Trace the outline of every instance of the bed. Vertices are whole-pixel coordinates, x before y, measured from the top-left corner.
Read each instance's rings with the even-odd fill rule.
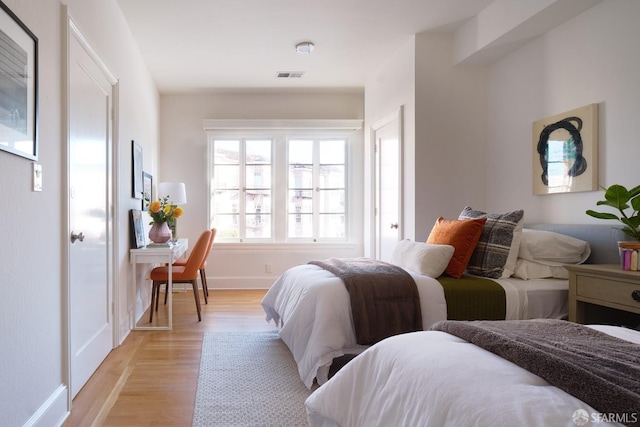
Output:
[[[599,325],[581,326],[563,320],[538,320],[516,321],[522,323],[556,322],[601,333],[609,340],[617,338],[625,348],[627,357],[624,372],[614,377],[614,381],[603,385],[592,386],[582,383],[582,374],[566,375],[574,384],[567,384],[546,373],[548,366],[543,367],[541,375],[537,375],[491,351],[444,331],[424,331],[390,337],[369,348],[344,367],[326,383],[313,392],[305,402],[310,427],[403,426],[506,426],[523,425],[534,427],[597,425],[640,425],[640,331],[620,327]],[[619,389],[617,378],[625,379],[629,391]],[[510,323],[510,321],[472,322],[445,321],[444,323]],[[589,343],[590,335],[581,334],[575,338],[582,343]],[[593,343],[597,349],[610,346]],[[573,333],[563,332],[564,336],[571,338]],[[568,342],[569,354],[573,349],[573,344]]]
[[[280,328],[280,336],[290,349],[297,364],[300,378],[307,387],[311,388],[314,383],[323,384],[328,380],[331,366],[335,359],[348,355],[357,355],[370,346],[357,344],[348,292],[340,279],[328,271],[316,265],[306,264],[293,267],[280,276],[267,293],[262,302],[267,321],[273,320]],[[543,318],[561,319],[567,316],[568,282],[565,278],[551,278],[526,280],[510,277],[493,279],[504,290],[506,306],[504,320]],[[589,262],[613,262],[610,253],[618,235],[610,227],[537,224],[528,224],[525,229],[559,233],[589,242],[590,250]],[[414,279],[419,294],[423,330],[442,320],[446,320],[448,308],[442,286],[436,277],[417,273],[411,270],[406,270]]]

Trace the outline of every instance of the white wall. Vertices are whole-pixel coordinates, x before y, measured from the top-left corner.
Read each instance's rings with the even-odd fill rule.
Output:
[[[184,206],[185,213],[178,221],[178,234],[194,242],[202,230],[208,227],[207,211],[208,207],[207,186],[207,135],[203,128],[203,119],[364,119],[363,94],[358,90],[313,90],[293,92],[289,90],[235,91],[226,91],[198,94],[166,94],[161,97],[161,153],[159,173],[154,177],[154,181],[177,181],[186,183],[188,204]],[[294,249],[268,245],[263,247],[253,244],[215,244],[208,261],[207,272],[210,288],[267,288],[289,267],[315,259],[333,256],[355,257],[363,254],[362,243],[363,229],[361,223],[355,222],[351,245],[346,247],[331,245],[307,245]],[[354,218],[363,217],[362,186],[362,158],[363,142],[362,131],[358,131],[353,139],[351,163],[356,179],[352,184],[353,188],[350,208]],[[271,273],[266,272],[265,264],[271,264]]]
[[[64,26],[59,0],[4,0],[5,4],[35,33],[39,40],[39,161],[43,170],[43,192],[31,192],[31,161],[0,151],[0,216],[3,225],[1,250],[0,285],[2,292],[0,306],[0,426],[37,425],[54,426],[66,415],[67,401],[66,345],[63,328],[66,313],[64,267],[67,261],[60,256],[68,240],[63,234],[64,190],[62,186],[65,179],[64,161],[66,147],[62,135],[62,94],[64,89],[62,71],[63,46],[61,40]],[[141,205],[130,197],[131,178],[130,139],[138,140],[145,149],[145,168],[150,165],[158,134],[158,96],[115,0],[68,0],[69,11],[120,82],[119,164],[118,201],[119,241],[117,263],[120,273],[116,279],[119,284],[121,309],[125,321],[119,326],[123,339],[129,329],[127,322],[127,292],[130,276],[128,257],[128,209]]]
[[[491,66],[489,84],[488,144],[486,153],[487,187],[486,207],[498,211],[517,207],[525,209],[525,222],[582,223],[603,222],[584,215],[585,210],[595,207],[595,202],[602,199],[602,191],[538,196],[532,196],[532,123],[537,120],[592,103],[598,103],[600,111],[599,182],[603,187],[618,183],[631,187],[640,183],[637,161],[640,157],[640,142],[637,129],[640,112],[640,81],[638,77],[640,66],[640,51],[637,44],[640,39],[640,2],[632,0],[605,0],[555,29],[538,38]]]
[[[485,208],[485,195],[484,186],[486,169],[483,161],[487,143],[486,128],[487,79],[485,67],[463,66],[454,66],[452,57],[453,37],[446,34],[420,33],[416,38],[416,121],[415,166],[416,198],[415,207],[415,241],[426,241],[437,217],[456,218],[466,205],[480,210]]]

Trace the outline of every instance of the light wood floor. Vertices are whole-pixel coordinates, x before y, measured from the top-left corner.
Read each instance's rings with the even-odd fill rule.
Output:
[[[72,412],[63,427],[80,426],[174,426],[178,427],[191,426],[192,421],[203,334],[212,331],[260,331],[277,329],[273,323],[267,323],[260,302],[266,291],[262,290],[243,290],[223,291],[210,290],[209,305],[205,305],[201,294],[202,310],[202,321],[198,322],[192,291],[173,294],[173,331],[132,331],[121,346],[113,350],[72,402]]]

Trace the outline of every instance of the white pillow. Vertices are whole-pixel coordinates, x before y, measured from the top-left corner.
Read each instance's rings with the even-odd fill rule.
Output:
[[[506,278],[510,277],[514,274],[516,267],[516,263],[518,258],[521,239],[524,221],[524,214],[523,216],[516,225],[513,231],[513,236],[508,257],[507,258],[501,278]]]
[[[516,267],[514,277],[520,278],[525,280],[536,279],[554,278],[559,279],[569,279],[569,272],[562,266],[557,266],[547,265],[539,262],[518,258],[516,263]]]
[[[417,272],[423,275],[436,278],[442,275],[453,255],[454,251],[454,247],[450,245],[431,244],[416,242],[406,239],[399,242],[396,246],[392,255],[391,263],[400,267]]]
[[[523,229],[520,242],[520,249],[517,257],[551,266],[560,266],[563,264],[579,264],[585,262],[591,253],[591,250],[588,242],[562,234],[549,231],[527,229]]]

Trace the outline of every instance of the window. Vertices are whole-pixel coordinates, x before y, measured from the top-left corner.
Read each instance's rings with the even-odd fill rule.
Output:
[[[361,120],[226,120],[204,120],[209,146],[209,225],[218,228],[216,242],[311,243],[315,242],[350,243],[349,230],[356,230],[348,221],[356,221],[349,216],[350,209],[357,212],[361,204],[349,198],[349,183],[354,181],[361,185],[361,178],[350,176],[349,154],[352,149],[351,136],[363,126]]]
[[[345,181],[346,163],[346,141],[342,139],[321,140],[305,139],[290,139],[288,145],[288,229],[287,238],[292,239],[306,238],[319,239],[346,239],[346,209],[345,202],[346,185]]]
[[[217,229],[217,234],[220,238],[245,239],[270,239],[272,234],[271,227],[271,212],[272,190],[271,185],[272,165],[272,141],[267,139],[213,139],[212,144],[213,161],[212,166],[213,172],[212,185],[211,212],[215,219],[214,225]]]

